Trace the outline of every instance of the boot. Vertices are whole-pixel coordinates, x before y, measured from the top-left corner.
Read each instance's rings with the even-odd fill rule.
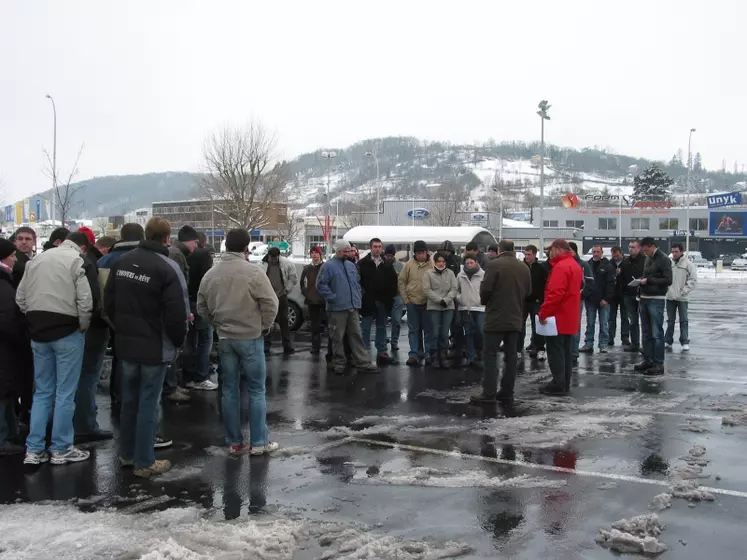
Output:
[[[444,351],[440,351],[438,354],[438,366],[436,366],[440,369],[449,369],[448,356],[448,352]]]

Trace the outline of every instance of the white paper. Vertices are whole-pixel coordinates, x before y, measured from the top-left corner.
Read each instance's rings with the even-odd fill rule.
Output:
[[[536,330],[537,335],[546,336],[558,336],[558,332],[557,328],[556,319],[554,316],[546,318],[547,323],[544,325],[540,323],[539,316],[535,316]]]
[[[634,288],[639,286],[641,284],[641,280],[639,279],[633,279],[628,285],[628,287]]]

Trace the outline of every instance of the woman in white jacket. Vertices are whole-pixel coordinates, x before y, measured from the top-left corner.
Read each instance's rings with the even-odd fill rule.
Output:
[[[459,289],[457,299],[462,324],[464,328],[467,356],[466,367],[473,366],[480,363],[480,357],[475,351],[482,348],[485,306],[481,305],[480,294],[480,289],[485,273],[475,258],[467,255],[464,259],[464,265],[457,277]]]

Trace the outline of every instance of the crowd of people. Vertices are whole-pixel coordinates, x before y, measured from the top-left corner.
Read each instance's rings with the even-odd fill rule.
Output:
[[[146,478],[170,470],[169,461],[156,459],[155,450],[171,444],[160,430],[161,402],[188,402],[189,390],[220,391],[225,438],[231,455],[270,453],[279,447],[268,435],[265,398],[266,356],[272,344],[274,325],[279,324],[284,355],[295,352],[288,325],[288,295],[298,283],[308,305],[312,355],[320,355],[326,331],[328,364],[335,374],[376,373],[397,359],[403,315],[407,313],[407,366],[434,368],[468,367],[482,371],[482,392],[471,397],[472,403],[513,402],[518,360],[525,350],[532,359],[547,360],[553,379],[539,390],[546,395],[568,395],[579,353],[593,353],[598,323],[598,351],[604,353],[615,344],[618,314],[623,349],[643,355],[635,370],[646,375],[662,375],[665,351],[672,348],[677,315],[683,352],[688,350],[687,300],[697,281],[697,270],[677,244],[669,259],[650,237],[630,243],[628,256],[615,246],[608,261],[600,245],[594,246],[589,263],[580,258],[575,243],[557,238],[540,256],[538,248],[528,244],[519,260],[513,241],[503,240],[483,253],[476,243],[468,243],[461,257],[447,240],[432,255],[425,241],[415,241],[408,262],[399,262],[396,247],[373,238],[363,259],[346,240],[335,241],[334,255],[325,262],[321,247],[311,248],[311,261],[298,277],[294,263],[272,247],[260,264],[249,263],[250,234],[242,228],[226,233],[226,251],[215,264],[204,236],[188,225],[181,228],[172,242],[171,225],[157,216],[145,225],[124,224],[118,238],[96,237],[89,228],[54,230],[43,252],[35,255],[36,237],[33,228],[19,228],[11,240],[0,240],[0,454],[25,453],[25,465],[76,463],[91,455],[73,444],[113,438],[97,421],[96,393],[108,345],[112,353],[110,388],[114,411],[119,411],[119,464]],[[241,378],[246,378],[250,402],[250,441],[245,440],[240,424]],[[216,339],[220,384],[213,381],[210,357]],[[586,316],[585,343],[580,347],[582,309]],[[29,427],[25,442],[19,440],[19,422]],[[375,364],[369,352],[373,329]],[[665,310],[668,317],[666,335],[663,327]]]

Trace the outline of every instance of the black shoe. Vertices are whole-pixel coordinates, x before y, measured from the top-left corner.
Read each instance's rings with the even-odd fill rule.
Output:
[[[568,392],[566,389],[559,386],[553,382],[551,382],[546,385],[539,388],[539,393],[549,396],[567,396]]]
[[[607,345],[609,347],[613,347],[615,346],[615,342],[611,340],[610,340]]]
[[[270,346],[266,344],[265,343],[264,349],[264,353],[265,355],[269,355],[270,353]]]
[[[346,375],[347,371],[345,367],[343,366],[333,366],[332,370],[334,374],[339,376]]]
[[[76,434],[74,439],[75,443],[84,443],[100,441],[104,441],[113,439],[113,432],[106,430],[99,429],[93,432],[78,434]]]
[[[428,366],[432,366],[434,362],[434,358],[431,356],[427,356],[425,359],[425,365]]]
[[[411,356],[406,360],[406,365],[412,367],[419,367],[420,365],[420,360],[415,356]]]
[[[514,400],[514,396],[503,392],[502,390],[499,390],[495,397],[497,401],[498,401],[506,403],[512,403]]]
[[[311,354],[314,355],[319,355],[320,353],[320,348],[312,348],[310,351]]]
[[[0,446],[0,456],[20,455],[26,452],[25,445],[17,444],[11,442],[7,442],[2,446]]]
[[[154,449],[163,449],[171,447],[173,444],[173,440],[161,437],[157,435],[154,442]]]
[[[382,352],[377,355],[377,363],[380,365],[388,365],[394,363],[394,360],[386,352]]]
[[[288,355],[293,354],[296,352],[295,348],[291,347],[285,347],[283,350],[283,354]]]
[[[622,349],[626,352],[636,353],[640,351],[640,350],[639,346],[633,345],[629,345],[627,346]]]
[[[572,365],[574,366],[578,366],[579,362],[579,358],[577,357],[573,357],[572,360]]]
[[[622,343],[623,348],[628,347],[631,345],[629,341],[628,340],[624,340]]]
[[[655,365],[651,363],[646,361],[643,361],[638,363],[634,365],[634,371],[640,372],[644,372],[650,369]]]
[[[592,354],[593,352],[593,347],[584,346],[578,350],[581,353]]]
[[[470,396],[470,402],[476,404],[493,404],[497,402],[496,396],[487,396],[482,393],[478,393]]]
[[[664,369],[663,365],[654,365],[648,369],[644,371],[644,375],[649,376],[657,376],[664,375]]]

